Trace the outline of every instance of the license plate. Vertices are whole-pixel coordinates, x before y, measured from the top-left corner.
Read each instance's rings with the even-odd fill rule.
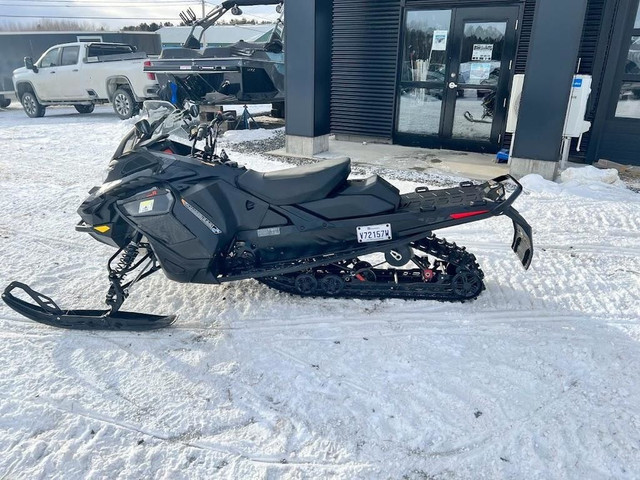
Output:
[[[358,241],[359,243],[370,242],[383,241],[392,239],[391,224],[379,224],[379,225],[358,226],[356,229]]]

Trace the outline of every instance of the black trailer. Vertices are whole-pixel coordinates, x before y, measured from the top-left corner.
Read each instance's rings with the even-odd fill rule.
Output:
[[[4,108],[10,104],[10,96],[14,94],[14,88],[12,82],[12,74],[15,69],[24,66],[24,57],[28,56],[36,60],[51,46],[58,44],[82,41],[95,42],[105,42],[124,43],[136,46],[139,51],[143,51],[150,55],[159,55],[162,50],[160,36],[154,32],[106,32],[102,31],[96,32],[77,31],[75,32],[0,32],[0,80],[0,107]]]

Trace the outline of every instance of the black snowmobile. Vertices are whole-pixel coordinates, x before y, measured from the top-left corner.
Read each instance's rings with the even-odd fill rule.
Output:
[[[22,315],[42,323],[64,328],[146,330],[171,325],[175,316],[159,316],[119,311],[135,283],[162,268],[167,277],[178,282],[215,284],[253,278],[273,288],[293,294],[328,297],[393,298],[463,301],[476,298],[484,288],[483,274],[473,254],[432,235],[434,230],[504,214],[512,219],[515,231],[512,247],[525,269],[530,265],[533,253],[531,228],[511,205],[523,188],[508,174],[480,184],[465,182],[454,188],[436,190],[420,187],[411,193],[400,195],[398,189],[377,175],[365,179],[349,180],[350,159],[338,159],[267,173],[249,170],[230,160],[225,151],[216,152],[218,127],[225,119],[221,113],[210,123],[197,125],[197,106],[188,111],[176,110],[167,101],[145,102],[150,112],[149,119],[140,120],[121,142],[110,163],[107,177],[101,187],[94,187],[78,211],[82,219],[76,229],[118,249],[108,262],[109,286],[106,310],[64,310],[51,299],[18,282],[10,283],[2,297],[7,304]],[[20,290],[36,304],[14,296]]]

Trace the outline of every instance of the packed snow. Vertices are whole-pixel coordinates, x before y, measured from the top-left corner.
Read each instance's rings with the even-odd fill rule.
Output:
[[[514,204],[533,227],[536,252],[530,271],[524,271],[510,248],[512,229],[508,218],[496,218],[438,232],[475,253],[486,274],[486,291],[474,302],[328,300],[287,296],[251,280],[219,286],[177,284],[158,273],[136,286],[124,310],[178,315],[178,322],[169,329],[148,333],[64,331],[33,323],[0,303],[0,479],[188,478],[271,479],[333,478],[346,479],[638,479],[640,469],[640,196],[618,183],[573,178],[559,184],[528,175],[523,181],[526,191]],[[51,108],[43,119],[30,119],[16,106],[0,113],[0,205],[0,286],[17,279],[54,298],[62,307],[100,308],[107,286],[105,263],[112,250],[73,229],[79,218],[75,212],[90,188],[102,182],[110,156],[133,121],[120,122],[108,106],[84,116],[69,108]],[[255,169],[270,170],[288,166],[258,154],[234,153],[234,142],[223,143],[231,157]],[[406,192],[416,187],[404,172],[386,177]],[[266,138],[271,134],[262,130],[245,138]],[[233,142],[242,141],[243,133],[232,133]]]

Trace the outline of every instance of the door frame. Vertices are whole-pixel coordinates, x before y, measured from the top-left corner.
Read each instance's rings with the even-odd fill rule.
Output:
[[[501,2],[473,1],[455,3],[445,2],[403,2],[403,9],[400,19],[398,50],[398,58],[396,70],[396,89],[394,101],[393,143],[430,148],[496,153],[501,147],[504,139],[506,124],[506,117],[513,78],[524,10],[522,2],[509,1]],[[450,32],[454,32],[466,22],[483,21],[482,13],[497,13],[499,9],[509,14],[501,19],[483,20],[489,22],[507,21],[507,33],[511,27],[515,32],[511,48],[512,58],[503,58],[501,66],[502,71],[509,71],[508,75],[501,76],[495,105],[503,104],[497,109],[497,117],[494,117],[492,128],[491,140],[486,141],[450,138],[451,134],[455,103],[457,99],[454,95],[444,95],[440,118],[439,135],[425,135],[397,131],[400,103],[399,93],[403,83],[401,77],[404,58],[405,29],[407,12],[424,10],[451,10]],[[455,71],[459,72],[462,35],[449,35],[447,66],[445,76],[446,81],[442,88],[447,88],[451,73],[455,69],[451,58],[456,58]],[[450,135],[447,139],[444,135]]]

